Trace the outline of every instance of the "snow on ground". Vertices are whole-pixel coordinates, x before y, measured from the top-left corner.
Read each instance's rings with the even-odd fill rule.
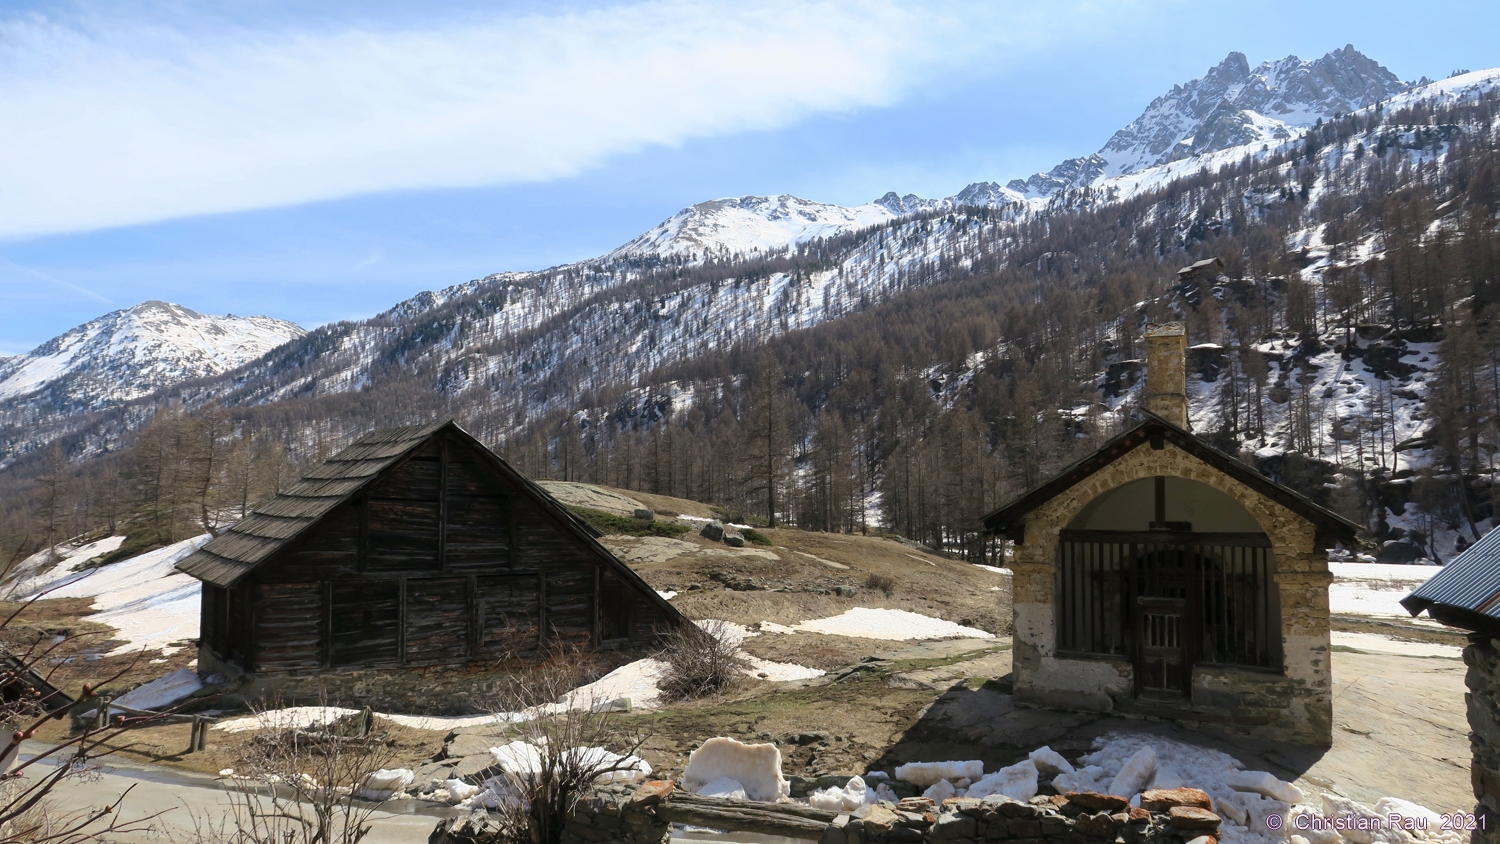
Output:
[[[105,566],[71,574],[47,593],[48,598],[91,598],[98,611],[88,618],[117,628],[116,638],[126,642],[107,654],[114,655],[149,649],[169,654],[177,649],[170,643],[198,637],[199,628],[201,582],[174,569],[175,564],[212,538],[205,534]]]
[[[896,640],[959,638],[994,638],[993,634],[974,628],[904,610],[857,607],[837,616],[800,622],[792,628],[798,631],[876,639]]]
[[[1439,571],[1442,566],[1341,562],[1331,562],[1329,567],[1335,578],[1329,592],[1330,610],[1334,615],[1351,615],[1372,618],[1389,618],[1433,625],[1438,623],[1427,618],[1414,619],[1399,601]]]
[[[994,566],[982,564],[973,564],[979,568],[994,573],[1006,576],[1010,576],[1014,573],[1010,569]]]
[[[1331,635],[1333,645],[1347,647],[1366,653],[1371,653],[1426,657],[1462,658],[1462,648],[1455,646],[1406,641],[1377,634],[1334,631]]]
[[[14,584],[5,591],[10,595],[32,595],[75,577],[74,568],[92,559],[117,550],[126,540],[126,536],[112,536],[99,540],[81,544],[65,543],[36,553],[21,561],[9,575]]]
[[[540,709],[542,713],[589,707],[628,698],[632,709],[650,709],[661,705],[659,684],[664,666],[660,660],[647,657],[621,666],[595,681],[573,690],[563,700]],[[232,733],[260,729],[267,724],[280,728],[301,728],[329,721],[358,711],[336,707],[291,707],[221,722],[215,727]],[[443,730],[514,722],[535,717],[539,712],[526,711],[460,716],[433,716],[375,713],[377,718],[416,729]],[[783,682],[806,679],[823,675],[823,670],[787,663],[778,663],[747,656],[751,675],[770,681]],[[725,623],[730,640],[738,644],[749,636],[759,635],[742,626]]]

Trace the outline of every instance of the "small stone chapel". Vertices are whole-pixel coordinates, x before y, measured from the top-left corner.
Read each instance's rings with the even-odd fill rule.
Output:
[[[1142,714],[1308,745],[1329,745],[1332,737],[1328,548],[1352,540],[1359,527],[1190,433],[1186,376],[1187,331],[1182,323],[1164,323],[1146,331],[1147,370],[1141,421],[1045,483],[984,517],[985,530],[1014,541],[1014,694],[1017,701],[1050,708]]]

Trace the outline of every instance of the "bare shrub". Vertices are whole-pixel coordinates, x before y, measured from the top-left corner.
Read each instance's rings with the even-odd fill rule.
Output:
[[[495,709],[515,714],[505,736],[512,740],[502,749],[504,775],[487,782],[499,816],[500,838],[509,844],[556,844],[580,797],[601,780],[636,778],[651,768],[635,756],[646,735],[628,729],[610,702],[578,689],[599,674],[596,656],[574,645],[558,644],[508,675]]]
[[[196,823],[194,839],[235,844],[356,844],[370,831],[369,821],[379,802],[361,798],[360,787],[367,775],[392,763],[394,752],[382,729],[373,728],[359,716],[350,716],[302,729],[278,723],[275,707],[259,713],[262,730],[247,744],[235,766],[226,821]]]
[[[865,583],[866,588],[872,590],[877,590],[888,596],[892,595],[895,590],[896,585],[895,580],[892,576],[870,573],[867,577]]]
[[[706,621],[699,624],[683,624],[669,634],[658,657],[665,664],[657,687],[669,698],[675,700],[692,699],[720,694],[735,686],[751,666],[740,649],[734,630],[722,621]]]
[[[83,639],[100,638],[97,632],[58,636],[17,622],[49,589],[29,598],[0,610],[0,721],[0,729],[11,733],[9,740],[0,745],[0,842],[27,842],[31,844],[78,844],[92,840],[148,831],[156,815],[126,821],[120,810],[128,790],[112,801],[94,807],[60,806],[52,800],[55,789],[66,780],[97,775],[94,760],[113,751],[126,727],[145,726],[168,719],[169,714],[144,717],[117,717],[114,721],[85,719],[80,730],[65,740],[41,748],[28,760],[17,764],[22,742],[31,738],[51,718],[64,718],[98,709],[99,699],[94,686],[86,683],[75,701],[56,688],[58,668],[68,662],[57,655],[75,650]],[[135,671],[139,657],[102,682],[99,687],[113,684]],[[23,556],[18,549],[0,570],[0,579],[10,578]]]

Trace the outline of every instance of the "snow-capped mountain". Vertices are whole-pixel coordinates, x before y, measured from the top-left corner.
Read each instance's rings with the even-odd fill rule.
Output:
[[[221,374],[258,358],[274,348],[307,332],[294,323],[262,316],[211,316],[171,303],[149,301],[130,308],[112,312],[62,334],[26,354],[0,361],[0,405],[47,405],[64,412],[84,412],[135,399],[182,381]]]
[[[1364,108],[1408,90],[1413,87],[1349,45],[1309,62],[1291,56],[1251,68],[1244,53],[1233,52],[1199,79],[1180,86],[1153,101],[1135,121],[1115,133],[1096,155],[1066,160],[1048,172],[1012,182],[1007,187],[1032,197],[1041,197],[1189,157],[1256,143],[1276,143],[1289,139],[1316,122]]]
[[[815,202],[789,196],[726,198],[700,203],[684,209],[611,253],[608,258],[646,255],[702,257],[771,250],[889,221],[897,214],[876,203],[852,207]]]
[[[1318,121],[1365,108],[1413,88],[1349,45],[1310,62],[1291,56],[1251,68],[1245,54],[1234,51],[1201,78],[1179,86],[1153,101],[1135,121],[1116,132],[1097,154],[1065,160],[1049,171],[1003,185],[992,181],[974,182],[950,198],[930,199],[890,192],[872,202],[852,207],[811,201],[788,195],[715,199],[688,207],[605,257],[659,256],[706,257],[769,251],[884,223],[902,216],[966,206],[1040,210],[1059,192],[1093,186],[1111,187],[1110,182],[1129,176],[1126,185],[1143,184],[1139,176],[1146,171],[1216,152],[1259,144],[1277,145],[1298,136]]]

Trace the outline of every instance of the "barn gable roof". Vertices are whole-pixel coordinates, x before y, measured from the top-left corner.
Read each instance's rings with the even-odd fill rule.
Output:
[[[1024,541],[1024,519],[1026,515],[1146,442],[1154,446],[1168,442],[1316,525],[1319,544],[1325,547],[1337,541],[1351,541],[1361,526],[1317,504],[1301,493],[1269,478],[1237,459],[1211,446],[1189,432],[1148,411],[1142,410],[1143,420],[1106,443],[1102,447],[1066,468],[1050,479],[984,517],[983,524],[987,532],[1004,534],[1015,541]]]
[[[686,618],[616,556],[597,541],[600,533],[565,507],[547,491],[514,468],[451,420],[424,425],[387,428],[368,433],[309,472],[296,484],[177,563],[176,569],[221,588],[230,588],[333,511],[436,436],[448,432],[467,444],[493,469],[580,541],[594,557],[646,597],[675,622]]]
[[[1500,634],[1500,530],[1491,530],[1472,546],[1446,564],[1434,575],[1400,602],[1415,617],[1426,609],[1431,617],[1445,624],[1477,632]]]

